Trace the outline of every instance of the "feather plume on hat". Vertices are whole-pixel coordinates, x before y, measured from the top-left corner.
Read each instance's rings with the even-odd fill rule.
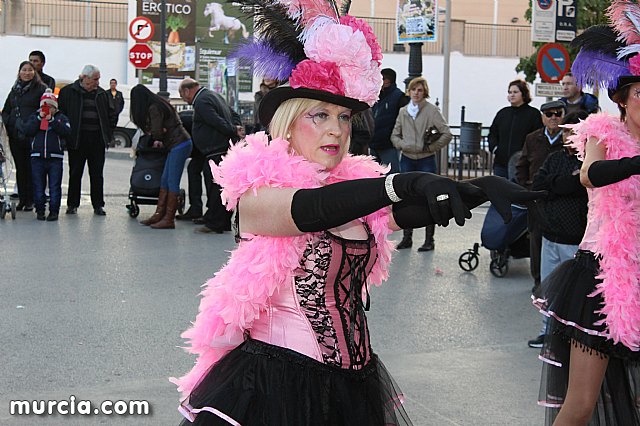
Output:
[[[297,97],[316,99],[348,107],[355,112],[365,110],[377,101],[382,82],[380,70],[382,51],[371,28],[365,21],[347,15],[351,0],[344,0],[339,3],[333,0],[240,0],[243,10],[250,11],[254,19],[256,36],[230,54],[244,64],[253,63],[256,76],[266,77],[290,84],[270,90],[260,103],[259,117],[263,125],[267,125],[279,105],[286,100]]]
[[[640,6],[636,0],[613,0],[606,12],[611,25],[598,25],[590,27],[572,41],[571,46],[581,49],[572,65],[572,72],[576,79],[577,84],[581,86],[587,85],[600,86],[609,90],[610,97],[619,88],[632,82],[640,81],[640,30]]]

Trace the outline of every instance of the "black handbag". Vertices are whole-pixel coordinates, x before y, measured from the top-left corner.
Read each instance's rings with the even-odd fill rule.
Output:
[[[440,138],[441,134],[437,128],[435,127],[437,126],[430,126],[425,132],[423,136],[423,138],[425,146],[429,146],[430,144],[434,143]]]

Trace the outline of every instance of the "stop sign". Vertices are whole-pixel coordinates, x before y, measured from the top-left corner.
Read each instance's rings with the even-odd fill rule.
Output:
[[[136,69],[147,69],[152,62],[153,58],[153,53],[151,49],[147,44],[143,43],[136,43],[129,51],[129,59],[130,61]]]

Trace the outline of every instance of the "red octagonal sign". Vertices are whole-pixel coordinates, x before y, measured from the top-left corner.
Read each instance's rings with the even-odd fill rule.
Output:
[[[133,64],[136,69],[145,69],[149,67],[152,62],[153,58],[153,53],[151,49],[147,44],[143,43],[136,43],[129,51],[129,61]]]

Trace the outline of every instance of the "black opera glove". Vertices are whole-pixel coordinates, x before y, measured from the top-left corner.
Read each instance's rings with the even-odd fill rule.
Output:
[[[314,189],[301,189],[294,194],[291,205],[291,215],[298,229],[303,232],[317,232],[335,227],[365,216],[391,204],[398,203],[405,199],[414,200],[428,210],[432,223],[447,226],[452,216],[459,225],[463,225],[465,220],[471,217],[471,213],[462,201],[455,181],[434,174],[417,172],[390,175],[385,177],[353,180],[337,183]]]
[[[530,191],[519,185],[501,177],[495,176],[486,176],[478,178],[472,179],[466,181],[458,182],[458,189],[467,207],[471,209],[487,201],[491,203],[507,224],[512,218],[511,208],[511,204],[528,204],[540,198],[547,196],[547,191]]]
[[[619,182],[634,175],[640,174],[640,156],[636,156],[634,157],[626,157],[616,160],[602,160],[593,162],[589,167],[588,172],[588,176],[590,181],[594,187],[600,187]]]

